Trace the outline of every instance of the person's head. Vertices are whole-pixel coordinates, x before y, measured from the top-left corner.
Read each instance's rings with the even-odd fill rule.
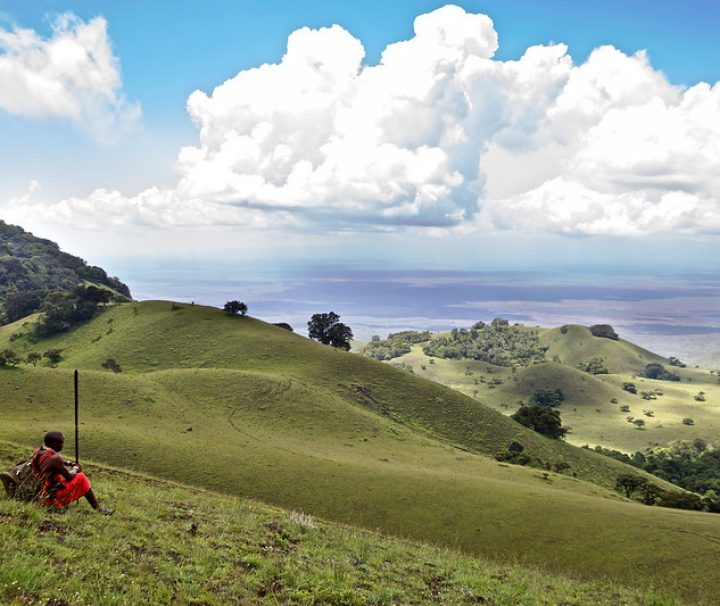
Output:
[[[45,434],[44,439],[44,445],[56,451],[56,452],[60,452],[64,445],[64,436],[62,432],[58,431],[50,431]]]

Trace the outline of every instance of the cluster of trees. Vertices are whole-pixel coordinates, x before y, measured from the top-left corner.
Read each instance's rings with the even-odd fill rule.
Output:
[[[307,325],[309,338],[330,346],[347,351],[350,349],[353,336],[351,328],[340,321],[340,316],[331,310],[329,313],[319,313],[313,315]]]
[[[608,368],[605,366],[603,357],[594,357],[586,362],[582,362],[577,365],[577,368],[582,371],[593,375],[608,374],[609,372]]]
[[[313,315],[307,325],[309,338],[346,351],[350,350],[353,335],[351,328],[340,321],[340,316],[331,310],[329,313],[319,313]],[[223,310],[231,316],[239,315],[244,316],[248,313],[248,306],[243,302],[236,300],[232,300],[225,303]],[[288,323],[277,323],[276,326],[293,332],[293,328]]]
[[[391,333],[386,339],[382,339],[378,336],[373,336],[371,340],[361,351],[362,354],[380,361],[393,359],[409,353],[413,344],[424,342],[430,340],[432,334],[428,331],[421,332],[413,331],[403,331],[396,333]]]
[[[672,356],[668,358],[668,363],[672,366],[680,367],[681,368],[686,368],[684,367],[688,366],[679,359],[676,357]]]
[[[693,441],[677,441],[665,446],[639,451],[629,455],[616,450],[595,446],[594,451],[636,467],[694,493],[690,494],[678,492],[664,492],[658,496],[658,504],[666,506],[720,512],[720,442],[708,443],[700,438]],[[638,485],[633,490],[638,490],[642,485]],[[642,480],[639,476],[633,476]]]
[[[426,355],[443,358],[460,359],[464,358],[478,360],[501,366],[510,366],[515,365],[528,366],[545,361],[546,347],[540,345],[538,330],[517,324],[511,326],[508,321],[501,318],[497,318],[489,324],[478,322],[470,329],[454,329],[446,336],[438,336],[422,347]]]
[[[611,325],[605,324],[598,324],[589,327],[589,329],[594,336],[602,338],[607,338],[613,340],[619,340],[619,335],[615,331]]]
[[[561,405],[565,398],[562,390],[558,388],[554,389],[543,388],[535,390],[529,398],[529,404],[546,407],[556,407]]]
[[[676,374],[667,371],[663,365],[658,363],[650,363],[646,365],[643,373],[646,378],[657,380],[670,381],[680,381],[680,377]]]
[[[53,366],[61,361],[62,357],[62,349],[53,348],[46,351],[42,354],[38,352],[31,352],[23,359],[21,355],[11,349],[6,349],[0,353],[0,367],[14,367],[21,363],[32,364],[34,367],[44,356],[48,361],[49,365]]]
[[[53,291],[47,295],[40,306],[41,316],[34,329],[34,336],[39,337],[47,337],[67,330],[92,318],[101,306],[109,302],[112,296],[110,291],[92,286],[78,286],[72,292],[62,291]]]
[[[37,238],[20,227],[9,225],[0,220],[0,306],[3,310],[0,314],[0,322],[5,323],[13,322],[39,310],[41,305],[50,292],[59,290],[72,292],[78,285],[86,281],[113,289],[121,299],[131,299],[129,288],[116,277],[109,277],[101,267],[88,266],[84,260],[60,251],[58,245],[48,240]]]

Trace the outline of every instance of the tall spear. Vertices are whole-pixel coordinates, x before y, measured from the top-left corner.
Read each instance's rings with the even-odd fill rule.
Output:
[[[74,394],[75,416],[75,463],[79,465],[79,453],[78,416],[78,412],[79,408],[78,404],[79,400],[78,395],[78,378],[79,374],[77,368],[74,372]]]

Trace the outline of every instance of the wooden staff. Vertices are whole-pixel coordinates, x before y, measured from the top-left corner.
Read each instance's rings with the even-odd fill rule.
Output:
[[[78,402],[79,404],[78,391],[78,378],[79,374],[77,368],[74,372],[74,398],[75,420],[75,463],[79,465],[79,446],[78,421],[79,415],[78,411],[79,409]]]

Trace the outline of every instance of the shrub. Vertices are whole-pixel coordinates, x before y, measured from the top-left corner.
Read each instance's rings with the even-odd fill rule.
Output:
[[[120,366],[114,358],[108,358],[103,362],[101,364],[102,367],[115,373],[119,373],[123,371]]]
[[[637,388],[635,384],[630,382],[624,382],[622,385],[622,389],[628,392],[633,394],[637,394]]]

